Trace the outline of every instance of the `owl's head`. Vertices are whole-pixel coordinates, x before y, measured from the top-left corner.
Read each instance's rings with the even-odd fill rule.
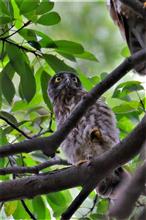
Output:
[[[70,72],[60,72],[58,73],[50,79],[48,87],[48,94],[52,101],[57,97],[66,97],[66,98],[70,96],[74,96],[78,91],[82,89],[82,87],[81,83],[79,79],[74,73]]]

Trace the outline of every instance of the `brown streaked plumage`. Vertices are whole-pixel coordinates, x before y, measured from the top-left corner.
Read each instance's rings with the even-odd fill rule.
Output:
[[[129,7],[118,0],[107,0],[107,3],[110,13],[111,16],[114,21],[118,26],[122,34],[126,40],[131,53],[132,54],[146,47],[146,22],[143,18],[138,15],[130,8]],[[146,74],[146,61],[141,64],[138,64],[135,68],[135,69],[139,74],[144,75]],[[138,0],[142,3],[145,3],[146,1],[144,0]]]
[[[63,142],[61,146],[68,159],[68,161],[74,164],[78,163],[79,161],[93,159],[108,150],[112,147],[119,142],[118,130],[116,127],[116,123],[115,116],[109,107],[101,100],[97,100],[95,104],[89,108],[85,115],[83,116],[67,137]],[[61,126],[76,107],[79,102],[86,96],[87,92],[83,88],[79,79],[75,74],[67,72],[60,72],[50,79],[48,90],[48,94],[52,101],[57,123],[58,128]],[[107,177],[98,186],[98,190],[102,195],[109,194],[120,182],[120,178],[123,174],[123,170],[120,168],[114,172]]]

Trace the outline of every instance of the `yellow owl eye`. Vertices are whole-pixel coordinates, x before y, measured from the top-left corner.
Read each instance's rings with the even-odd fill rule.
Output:
[[[59,83],[62,79],[61,77],[56,77],[55,79],[55,83]]]
[[[76,77],[73,77],[72,80],[77,83],[78,81]]]

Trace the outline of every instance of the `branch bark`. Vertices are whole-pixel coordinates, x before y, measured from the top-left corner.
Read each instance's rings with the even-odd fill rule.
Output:
[[[37,174],[42,170],[51,166],[58,165],[72,165],[70,164],[65,160],[59,158],[57,159],[54,158],[48,161],[43,162],[45,163],[39,163],[41,164],[32,167],[16,166],[4,168],[0,168],[0,175],[14,174],[18,174],[31,173]]]
[[[106,152],[99,157],[93,161],[89,163],[85,163],[78,167],[74,166],[49,173],[31,176],[32,177],[27,177],[20,179],[7,181],[7,182],[0,183],[0,202],[18,199],[28,198],[32,198],[37,195],[45,194],[62,190],[78,186],[84,187],[88,185],[89,186],[94,186],[106,176],[110,172],[114,169],[122,165],[127,162],[137,154],[138,154],[142,147],[142,146],[146,140],[146,114],[139,125],[133,130],[129,136],[110,150]]]
[[[138,63],[139,63],[146,59],[146,49],[143,49],[130,57],[126,59],[101,82],[92,89],[88,94],[83,101],[78,104],[76,108],[70,116],[66,121],[63,126],[50,136],[46,137],[29,140],[14,144],[9,144],[0,148],[0,157],[4,157],[6,156],[24,152],[31,152],[37,150],[41,150],[47,154],[49,156],[54,154],[56,150],[80,119],[85,113],[91,105],[93,105],[100,96],[106,91],[110,88],[118,81],[130,70]]]
[[[119,194],[116,201],[115,205],[110,209],[110,214],[113,218],[114,217],[122,219],[127,219],[131,213],[137,200],[144,190],[145,189],[146,177],[146,163],[145,161],[144,165],[139,168],[136,173],[131,180],[127,183],[123,189]]]

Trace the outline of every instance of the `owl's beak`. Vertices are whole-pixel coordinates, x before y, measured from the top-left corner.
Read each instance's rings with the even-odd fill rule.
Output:
[[[65,83],[68,87],[69,86],[71,81],[70,80],[68,77],[65,81]]]

